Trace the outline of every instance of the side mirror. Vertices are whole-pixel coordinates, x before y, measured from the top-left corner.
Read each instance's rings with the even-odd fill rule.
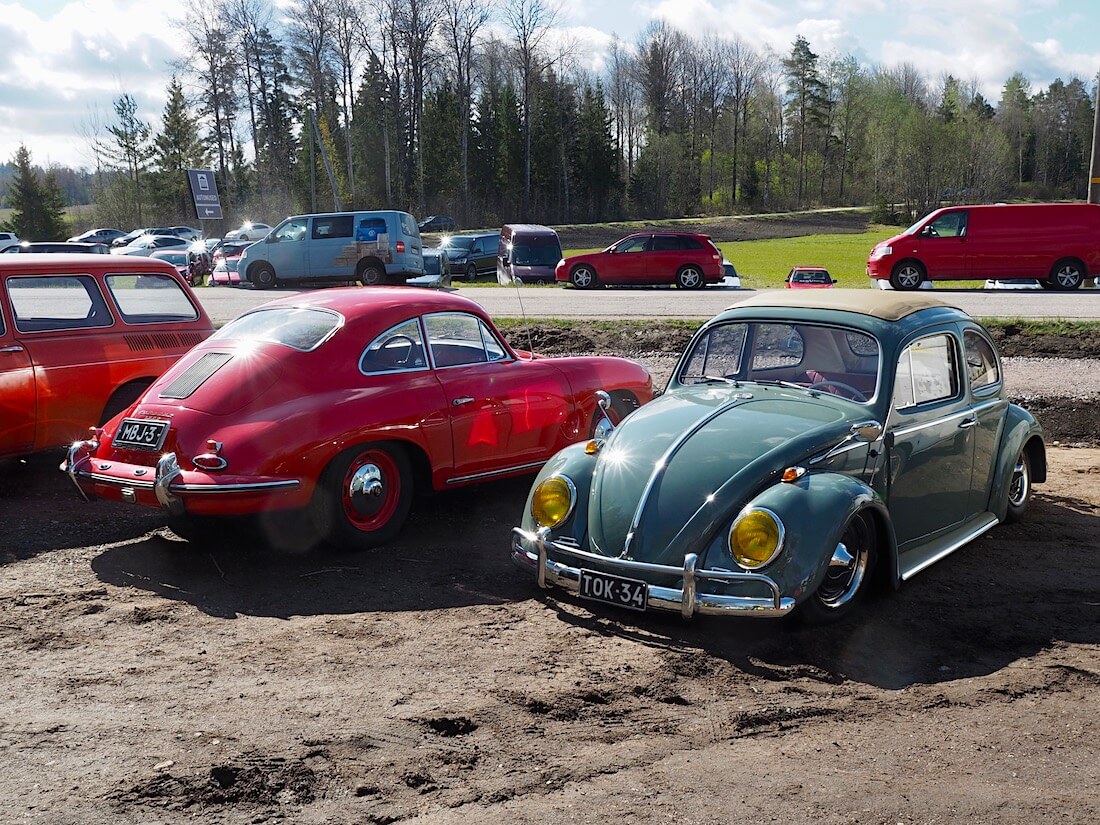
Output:
[[[883,426],[877,421],[870,420],[868,421],[858,422],[852,425],[851,430],[852,435],[859,440],[868,443],[876,442],[881,436],[883,431]]]

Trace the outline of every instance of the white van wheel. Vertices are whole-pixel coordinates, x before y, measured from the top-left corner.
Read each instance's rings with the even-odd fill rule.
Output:
[[[252,273],[252,281],[258,287],[264,289],[270,289],[275,287],[277,282],[275,271],[269,264],[264,263],[256,266]]]

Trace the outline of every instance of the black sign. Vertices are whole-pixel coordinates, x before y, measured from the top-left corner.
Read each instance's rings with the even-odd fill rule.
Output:
[[[188,169],[188,179],[194,202],[197,216],[199,220],[222,220],[223,214],[217,189],[216,180],[213,170],[203,169]]]

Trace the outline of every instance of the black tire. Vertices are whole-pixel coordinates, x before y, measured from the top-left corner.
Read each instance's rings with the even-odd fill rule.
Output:
[[[478,276],[478,272],[475,264],[470,264],[466,267],[465,274],[467,282],[475,282]]]
[[[676,285],[682,289],[689,289],[693,290],[703,288],[705,281],[704,275],[699,267],[692,265],[688,265],[681,268],[676,275]]]
[[[132,382],[117,388],[106,404],[101,418],[97,425],[101,426],[134,404],[151,384],[152,380]]]
[[[1032,490],[1032,482],[1033,476],[1030,458],[1026,446],[1021,449],[1014,466],[1009,485],[1008,496],[1008,504],[1006,514],[1006,522],[1015,522],[1022,519],[1030,501]]]
[[[1082,263],[1075,259],[1067,258],[1058,261],[1051,269],[1048,280],[1053,288],[1062,291],[1070,291],[1078,289],[1086,278],[1086,272]]]
[[[274,270],[269,263],[259,263],[251,272],[251,280],[254,286],[264,289],[271,289],[276,287],[277,283],[277,278]]]
[[[399,531],[407,517],[413,497],[414,483],[410,461],[404,449],[394,443],[378,442],[349,449],[332,460],[322,475],[310,506],[312,518],[319,534],[332,545],[347,551],[365,550],[379,545],[393,538]]]
[[[363,286],[377,286],[384,285],[386,281],[386,273],[384,268],[379,264],[373,261],[366,260],[359,263],[356,270],[356,279]]]
[[[926,277],[926,272],[923,266],[916,260],[903,260],[894,266],[889,277],[889,281],[894,290],[904,291],[918,289]]]
[[[573,268],[570,274],[570,281],[575,288],[580,289],[592,289],[598,286],[600,282],[594,269],[590,266],[586,264],[582,264]]]
[[[815,591],[797,609],[797,614],[805,624],[822,625],[838,621],[850,615],[864,598],[871,582],[877,559],[877,531],[872,519],[867,513],[857,513],[852,516],[842,532],[840,541],[834,551],[824,578]]]

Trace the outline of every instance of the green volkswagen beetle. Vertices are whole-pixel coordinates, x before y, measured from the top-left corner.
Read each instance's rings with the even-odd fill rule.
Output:
[[[774,617],[794,612],[813,624],[833,621],[851,612],[874,584],[893,587],[1002,522],[1022,517],[1034,484],[1046,480],[1046,453],[1041,427],[1027,411],[1007,400],[1000,361],[988,332],[964,312],[926,296],[873,291],[767,293],[736,304],[702,326],[690,341],[661,397],[631,414],[614,430],[608,421],[591,441],[565,448],[546,464],[536,479],[510,547],[514,562],[533,573],[541,587],[560,587],[586,598],[637,610]]]

